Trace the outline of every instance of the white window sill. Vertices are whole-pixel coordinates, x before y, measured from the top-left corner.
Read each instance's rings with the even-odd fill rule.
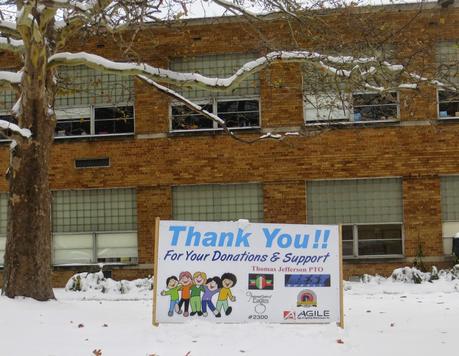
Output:
[[[450,116],[446,117],[438,117],[438,120],[442,121],[453,120],[459,120],[459,116],[449,117]]]
[[[223,128],[208,128],[204,129],[193,129],[175,130],[171,130],[168,132],[172,134],[177,133],[195,133],[204,132],[202,133],[209,132],[219,132],[223,131]],[[262,127],[260,126],[252,126],[250,127],[235,127],[227,128],[231,131],[234,130],[250,130],[259,129]]]
[[[136,134],[133,132],[129,133],[111,134],[86,135],[82,135],[64,136],[54,136],[54,139],[80,139],[91,138],[110,137],[129,136],[133,136]]]
[[[344,125],[348,126],[355,125],[378,124],[379,123],[397,123],[401,121],[398,119],[391,119],[389,120],[381,120],[361,121],[339,120],[333,120],[320,122],[312,121],[306,121],[305,124],[307,126],[324,126],[328,125],[333,126]]]
[[[372,255],[352,256],[343,256],[343,259],[352,261],[363,260],[368,260],[387,259],[401,259],[406,257],[404,255],[400,255],[396,254],[398,255]]]

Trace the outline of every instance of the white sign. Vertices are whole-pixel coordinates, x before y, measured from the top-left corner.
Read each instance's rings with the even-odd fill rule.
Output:
[[[218,322],[246,322],[257,321],[284,323],[322,323],[341,322],[341,264],[339,226],[328,225],[256,224],[241,220],[237,222],[205,222],[161,221],[156,242],[156,259],[154,323],[181,323],[191,319],[200,319]]]

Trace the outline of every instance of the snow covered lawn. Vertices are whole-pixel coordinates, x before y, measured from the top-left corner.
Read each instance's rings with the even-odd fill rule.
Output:
[[[459,336],[459,280],[448,281],[437,281],[420,285],[397,283],[387,281],[383,283],[346,283],[345,302],[345,329],[341,330],[334,325],[294,325],[248,324],[240,325],[216,324],[196,319],[181,325],[161,325],[156,328],[151,325],[151,313],[152,305],[149,291],[124,296],[124,300],[113,300],[114,295],[100,295],[78,292],[67,292],[62,289],[55,290],[58,300],[44,303],[26,299],[11,300],[0,296],[0,355],[11,356],[75,356],[79,355],[124,356],[167,355],[182,356],[291,355],[315,355],[389,356],[456,355]]]

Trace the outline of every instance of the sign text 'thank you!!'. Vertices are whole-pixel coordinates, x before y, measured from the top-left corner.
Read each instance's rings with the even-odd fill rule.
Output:
[[[168,228],[171,233],[171,246],[216,247],[250,247],[251,232],[245,232],[240,228],[235,232],[228,231],[224,232],[206,231],[197,231],[194,226],[172,225]],[[313,236],[297,233],[293,235],[283,232],[281,228],[262,228],[266,248],[288,248],[305,249],[309,248],[318,249],[327,249],[330,234],[330,230],[326,229],[316,229]]]

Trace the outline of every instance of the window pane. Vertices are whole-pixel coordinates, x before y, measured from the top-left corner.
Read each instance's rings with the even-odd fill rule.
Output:
[[[138,252],[137,249],[137,233],[128,233],[116,234],[111,233],[111,234],[96,234],[97,242],[97,258],[98,262],[109,262],[132,263],[137,261]]]
[[[95,127],[95,134],[109,134],[132,133],[134,132],[134,125],[133,106],[124,106],[122,107],[112,107],[96,108],[94,109]]]
[[[354,94],[353,97],[354,117],[354,121],[366,121],[389,120],[397,119],[397,97],[396,93],[387,93],[383,94],[373,93],[364,93],[362,94]]]
[[[360,225],[357,227],[358,231],[358,236],[359,256],[366,255],[377,255],[398,254],[402,254],[402,225],[397,224],[389,224],[385,225]]]
[[[85,118],[69,120],[58,120],[56,124],[55,131],[55,137],[72,136],[82,136],[90,134],[90,117]]]
[[[353,256],[353,241],[343,241],[343,256]]]
[[[459,117],[459,94],[454,92],[449,91],[441,90],[438,95],[439,95],[439,114],[440,118],[451,117]]]
[[[239,100],[237,101],[228,101],[218,102],[218,106],[217,111],[219,117],[225,121],[228,127],[259,127],[259,106],[257,100]]]
[[[394,222],[403,222],[402,195],[402,181],[398,178],[381,178],[379,179],[361,179],[349,180],[307,181],[307,188],[308,223],[315,224],[338,224],[342,223],[346,224]]]
[[[373,240],[371,241],[365,241],[359,242],[359,249],[358,247],[359,256],[384,255],[402,255],[402,240]]]
[[[358,239],[360,243],[363,240],[380,239],[384,240],[389,239],[397,239],[401,240],[402,236],[401,229],[401,225],[397,224],[398,225],[392,224],[385,224],[381,225],[358,225]]]
[[[318,121],[341,120],[348,121],[350,118],[350,102],[349,97],[346,93],[330,92],[329,93],[305,94],[304,98],[305,118],[306,121]]]
[[[56,234],[53,236],[54,250],[54,264],[77,263],[88,263],[95,262],[93,259],[93,236],[90,234]]]
[[[183,186],[173,187],[173,219],[178,220],[215,221],[224,221],[242,219],[247,219],[253,222],[263,222],[263,199],[262,186],[259,184],[229,184],[227,185],[209,185]]]
[[[210,119],[191,110],[184,105],[172,105],[172,130],[181,130],[204,129],[210,129],[214,127],[214,122]],[[202,109],[212,113],[212,105],[208,104],[206,105],[201,105]]]
[[[353,239],[353,226],[351,225],[343,225],[342,228],[342,237],[343,241],[352,241]]]

